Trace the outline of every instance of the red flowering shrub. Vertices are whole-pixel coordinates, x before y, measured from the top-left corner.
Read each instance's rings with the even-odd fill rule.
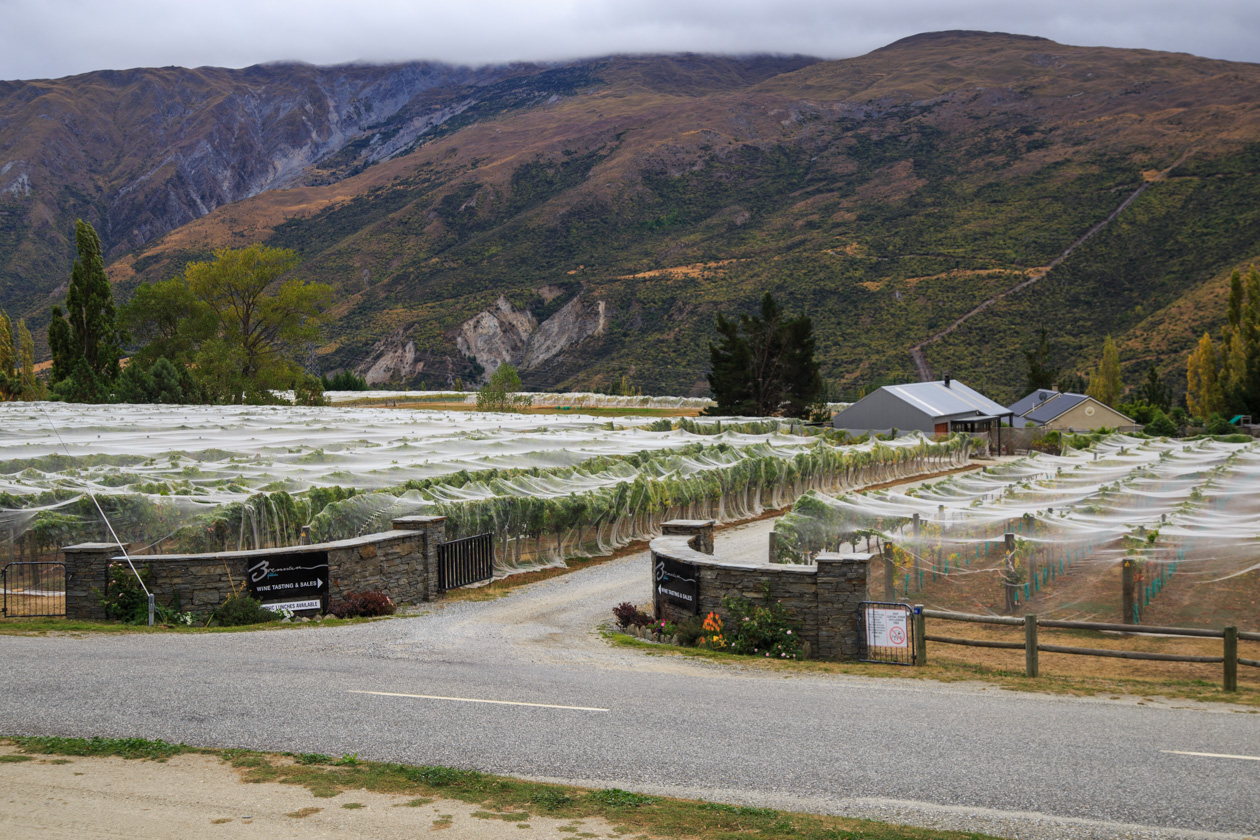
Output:
[[[390,598],[380,591],[373,590],[362,592],[348,592],[342,600],[331,608],[330,612],[338,618],[373,617],[391,615],[396,612],[396,607]]]

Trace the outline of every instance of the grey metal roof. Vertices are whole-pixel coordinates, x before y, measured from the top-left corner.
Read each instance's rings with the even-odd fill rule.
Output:
[[[886,386],[881,389],[918,408],[933,418],[999,417],[1011,414],[1010,410],[956,380],[952,380],[948,386],[942,381],[914,383],[902,385]]]
[[[1024,416],[1030,411],[1059,396],[1061,392],[1051,389],[1038,389],[1025,396],[1009,407],[1009,411],[1018,416]]]
[[[1056,398],[1038,406],[1033,410],[1023,415],[1024,418],[1038,424],[1043,424],[1051,421],[1067,412],[1089,399],[1086,395],[1074,393],[1063,393]]]

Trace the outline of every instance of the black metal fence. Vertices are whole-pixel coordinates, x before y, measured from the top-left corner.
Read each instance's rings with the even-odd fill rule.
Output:
[[[860,661],[904,665],[914,665],[916,660],[916,650],[912,609],[907,604],[887,602],[862,602],[859,606]]]
[[[490,532],[440,544],[438,548],[438,591],[446,591],[493,578],[493,536]]]
[[[0,572],[0,588],[3,592],[3,616],[8,617],[57,617],[66,615],[65,564],[57,562],[16,562],[6,565]]]

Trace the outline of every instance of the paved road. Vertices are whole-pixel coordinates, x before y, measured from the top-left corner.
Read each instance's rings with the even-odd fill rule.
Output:
[[[1175,837],[1260,834],[1260,761],[1176,755],[1167,750],[1260,757],[1260,717],[1237,710],[1017,694],[971,685],[819,675],[787,676],[608,647],[596,629],[620,600],[649,600],[649,560],[641,554],[524,588],[494,602],[445,604],[419,617],[347,627],[196,636],[0,637],[0,733],[141,736],[205,745],[357,754],[370,759],[447,764],[531,777],[985,831],[1012,837]],[[767,522],[719,534],[717,551],[764,551]]]

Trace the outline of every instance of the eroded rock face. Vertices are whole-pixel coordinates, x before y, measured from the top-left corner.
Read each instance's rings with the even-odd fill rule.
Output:
[[[567,348],[593,335],[602,334],[606,326],[605,301],[585,301],[578,295],[541,325],[530,338],[521,365],[522,369],[531,369],[557,356]]]
[[[460,352],[475,359],[489,375],[505,362],[511,363],[519,367],[526,355],[529,340],[538,325],[533,315],[526,311],[517,310],[501,295],[493,309],[479,313],[461,325],[456,338],[456,345]]]
[[[510,363],[524,371],[538,366],[554,358],[570,347],[594,335],[602,334],[606,326],[605,302],[601,301],[586,301],[579,295],[541,324],[528,312],[515,309],[505,298],[500,297],[493,309],[478,314],[461,325],[456,341],[460,353],[475,359],[489,374],[505,363]]]
[[[487,378],[504,363],[510,363],[523,371],[533,369],[561,356],[566,350],[591,337],[603,334],[607,326],[606,303],[600,300],[588,300],[578,295],[540,325],[530,312],[517,309],[502,295],[491,309],[478,313],[461,324],[455,336],[456,349],[465,357],[475,359],[484,370]],[[461,373],[459,359],[446,356],[439,347],[420,352],[409,337],[409,327],[395,331],[374,345],[365,367],[357,368],[370,385],[409,382],[426,370],[429,376],[449,379]]]
[[[424,369],[424,362],[417,359],[416,349],[413,341],[407,340],[403,331],[396,331],[374,346],[371,354],[375,361],[362,374],[369,385],[375,385],[395,381],[405,381],[418,374]]]

